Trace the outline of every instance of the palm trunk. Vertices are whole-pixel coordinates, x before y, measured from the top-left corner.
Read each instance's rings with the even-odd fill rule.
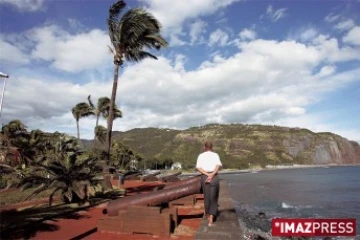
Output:
[[[79,120],[76,120],[77,128],[77,138],[80,139],[80,135],[79,124]]]
[[[94,137],[93,148],[95,148],[96,142],[96,138],[97,138],[96,134],[96,130],[98,126],[100,116],[100,112],[99,114],[97,114],[96,124],[94,130]]]
[[[110,158],[111,141],[112,133],[112,129],[114,117],[114,109],[116,97],[117,90],[118,78],[119,65],[114,64],[114,75],[113,84],[112,93],[110,101],[109,115],[107,125],[106,147],[107,159],[107,164],[109,164]]]

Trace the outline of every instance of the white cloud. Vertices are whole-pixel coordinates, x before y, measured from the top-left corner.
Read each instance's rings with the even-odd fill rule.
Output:
[[[268,17],[269,17],[271,21],[276,22],[281,19],[285,17],[286,17],[287,13],[286,15],[287,8],[281,8],[276,10],[271,6],[273,5],[269,5],[267,8],[266,13]]]
[[[313,130],[320,129],[327,118],[307,120],[309,106],[323,99],[327,93],[335,91],[355,81],[359,81],[360,67],[343,72],[336,72],[336,62],[358,59],[360,55],[352,54],[359,50],[350,47],[340,48],[336,39],[320,35],[310,42],[303,43],[292,40],[284,41],[257,39],[238,43],[239,50],[226,57],[217,52],[212,59],[205,62],[197,69],[187,70],[184,66],[188,57],[179,53],[172,59],[161,57],[156,61],[149,59],[122,69],[118,85],[117,104],[124,113],[124,118],[115,121],[114,130],[126,130],[137,127],[160,127],[183,128],[201,125],[215,121],[221,123],[254,123],[284,125],[292,125],[296,127],[305,127]],[[69,79],[48,80],[50,76],[28,77],[23,74],[13,77],[6,90],[3,113],[5,122],[15,118],[23,119],[26,125],[33,128],[40,127],[49,131],[63,131],[76,135],[75,122],[69,110],[77,103],[86,100],[87,95],[91,94],[94,100],[102,96],[110,96],[112,84],[112,76],[77,85]],[[82,137],[92,138],[94,118],[81,120]],[[58,39],[58,36],[49,29],[36,35],[38,43],[50,38]],[[39,51],[37,56],[51,61],[55,56]],[[59,38],[60,43],[79,37],[65,34],[66,39]],[[214,44],[226,43],[229,39],[215,38]],[[338,126],[328,126],[328,131],[337,132]],[[303,123],[298,119],[304,119]]]
[[[150,0],[148,1],[144,1],[145,4],[147,4],[149,9],[154,15],[163,25],[165,29],[173,28],[177,28],[183,24],[187,20],[196,18],[200,16],[205,16],[213,13],[219,9],[226,7],[239,0],[199,0],[189,5],[189,2],[185,1],[173,1],[170,8],[167,0]]]
[[[34,28],[24,33],[10,35],[5,38],[0,36],[0,50],[1,48],[0,60],[12,63],[25,64],[31,61],[45,61],[46,64],[50,64],[54,68],[69,72],[80,72],[85,70],[94,69],[111,64],[112,62],[112,56],[107,46],[111,45],[108,35],[103,31],[98,29],[94,29],[87,32],[72,34],[55,25],[48,25],[46,26]]]
[[[360,48],[355,48],[348,46],[339,47],[338,39],[334,38],[329,38],[328,36],[320,35],[319,35],[312,42],[314,46],[319,52],[321,54],[321,58],[327,61],[332,62],[338,62],[354,60],[360,60]]]
[[[343,41],[346,43],[352,44],[355,45],[360,45],[360,26],[357,26],[353,28],[343,37]]]
[[[242,30],[239,34],[240,39],[243,40],[252,40],[256,38],[256,33],[255,31],[251,29],[246,28]]]
[[[307,26],[309,27],[304,27],[297,29],[299,30],[294,31],[289,34],[288,39],[291,40],[299,41],[304,43],[308,43],[314,41],[319,35],[319,33],[317,29],[312,26]]]
[[[318,73],[315,75],[318,77],[326,77],[332,75],[334,72],[335,74],[336,68],[335,66],[325,66],[323,67],[322,67]]]
[[[210,34],[209,39],[208,45],[211,46],[217,45],[221,46],[225,46],[228,42],[229,38],[229,35],[224,31],[220,29],[217,29]]]
[[[314,132],[331,132],[337,134],[350,140],[356,141],[360,143],[360,130],[354,129],[350,130],[343,126],[338,125],[334,122],[328,121],[324,121],[324,119],[331,119],[333,114],[320,112],[316,113],[313,113],[300,116],[285,118],[277,120],[274,124],[281,126],[296,127],[306,128]]]
[[[197,20],[190,25],[190,33],[189,31],[190,39],[190,44],[201,43],[204,41],[203,33],[204,35],[206,32],[207,23],[201,20]]]
[[[5,4],[10,4],[14,6],[20,10],[20,11],[33,12],[41,10],[43,7],[45,0],[0,0],[0,4],[4,3]]]
[[[0,62],[6,62],[14,64],[25,64],[29,63],[30,60],[28,56],[22,52],[19,48],[6,41],[0,37]]]
[[[334,28],[339,30],[342,31],[348,30],[355,26],[355,24],[353,20],[349,19],[348,20],[342,21],[335,25]]]
[[[174,40],[176,42],[170,41],[171,45],[175,45],[184,41],[180,41],[179,36],[183,31],[184,25],[186,21],[213,14],[218,10],[226,7],[240,0],[199,0],[192,2],[190,6],[188,1],[172,1],[170,8],[168,0],[151,0],[147,1],[143,0],[143,2],[148,8],[151,13],[163,24],[165,36],[170,36],[170,40]]]
[[[340,15],[336,15],[333,13],[331,13],[327,15],[324,20],[329,23],[332,23],[340,18]]]
[[[18,76],[18,74],[13,74],[7,83],[7,87],[5,92],[2,119],[2,123],[15,119],[21,119],[30,128],[40,128],[49,131],[63,131],[75,135],[76,131],[75,121],[71,113],[71,108],[77,103],[87,101],[87,97],[90,93],[94,101],[99,97],[110,95],[111,89],[110,80],[106,82],[89,82],[83,85],[75,84],[68,80],[51,79],[48,75],[41,78],[35,78],[24,76]],[[93,131],[87,133],[89,137]]]
[[[30,55],[35,59],[38,59],[50,62],[53,67],[62,70],[70,72],[77,72],[98,67],[102,63],[108,63],[112,58],[107,47],[110,43],[108,35],[101,30],[95,29],[88,32],[72,35],[55,25],[47,26],[33,29],[27,33],[27,38],[33,41],[34,47]]]
[[[300,40],[303,42],[309,41],[315,38],[318,34],[317,30],[311,27],[312,28],[308,28],[305,30],[300,34]]]

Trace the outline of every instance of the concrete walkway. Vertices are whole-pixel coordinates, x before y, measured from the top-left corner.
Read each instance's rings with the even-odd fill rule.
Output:
[[[199,228],[195,236],[195,240],[226,240],[228,239],[233,240],[240,240],[245,238],[239,224],[238,219],[236,215],[234,204],[232,199],[231,199],[227,184],[227,181],[221,180],[220,184],[219,211],[219,215],[216,221],[212,227],[208,227],[208,221],[205,219],[203,219]]]

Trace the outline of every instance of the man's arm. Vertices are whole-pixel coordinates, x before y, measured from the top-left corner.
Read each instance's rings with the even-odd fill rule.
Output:
[[[196,168],[199,172],[207,176],[211,175],[210,174],[201,168],[199,167],[200,168]]]
[[[211,181],[213,177],[217,174],[221,167],[220,165],[216,165],[216,167],[214,171],[209,174],[207,174],[208,177],[206,181]]]

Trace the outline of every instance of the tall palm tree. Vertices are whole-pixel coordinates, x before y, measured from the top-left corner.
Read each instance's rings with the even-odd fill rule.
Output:
[[[92,110],[90,105],[84,102],[83,102],[76,104],[72,109],[72,113],[76,121],[77,127],[77,138],[80,139],[80,133],[79,122],[80,118],[89,116],[94,114]]]
[[[107,97],[102,97],[98,99],[97,105],[95,108],[95,106],[91,100],[91,95],[88,96],[88,101],[91,108],[93,112],[96,117],[96,124],[94,130],[94,144],[97,137],[97,131],[98,129],[100,116],[101,116],[107,119],[109,115],[110,103],[110,99]],[[114,119],[123,117],[122,116],[122,112],[118,109],[116,105],[114,107]],[[101,130],[105,130],[106,132],[106,128],[102,127]],[[107,138],[105,137],[102,139],[104,140]]]
[[[112,93],[110,103],[106,142],[106,148],[109,160],[110,156],[111,140],[111,136],[114,117],[114,110],[118,80],[119,67],[122,66],[125,60],[132,62],[138,62],[145,58],[149,57],[154,59],[158,59],[154,55],[144,50],[145,48],[149,49],[153,48],[159,50],[163,47],[166,47],[168,44],[164,38],[160,35],[161,25],[157,19],[145,10],[140,8],[133,8],[120,17],[120,13],[126,6],[125,1],[121,0],[111,6],[109,10],[108,27],[109,31],[109,35],[113,48],[110,48],[114,56],[114,75]]]

